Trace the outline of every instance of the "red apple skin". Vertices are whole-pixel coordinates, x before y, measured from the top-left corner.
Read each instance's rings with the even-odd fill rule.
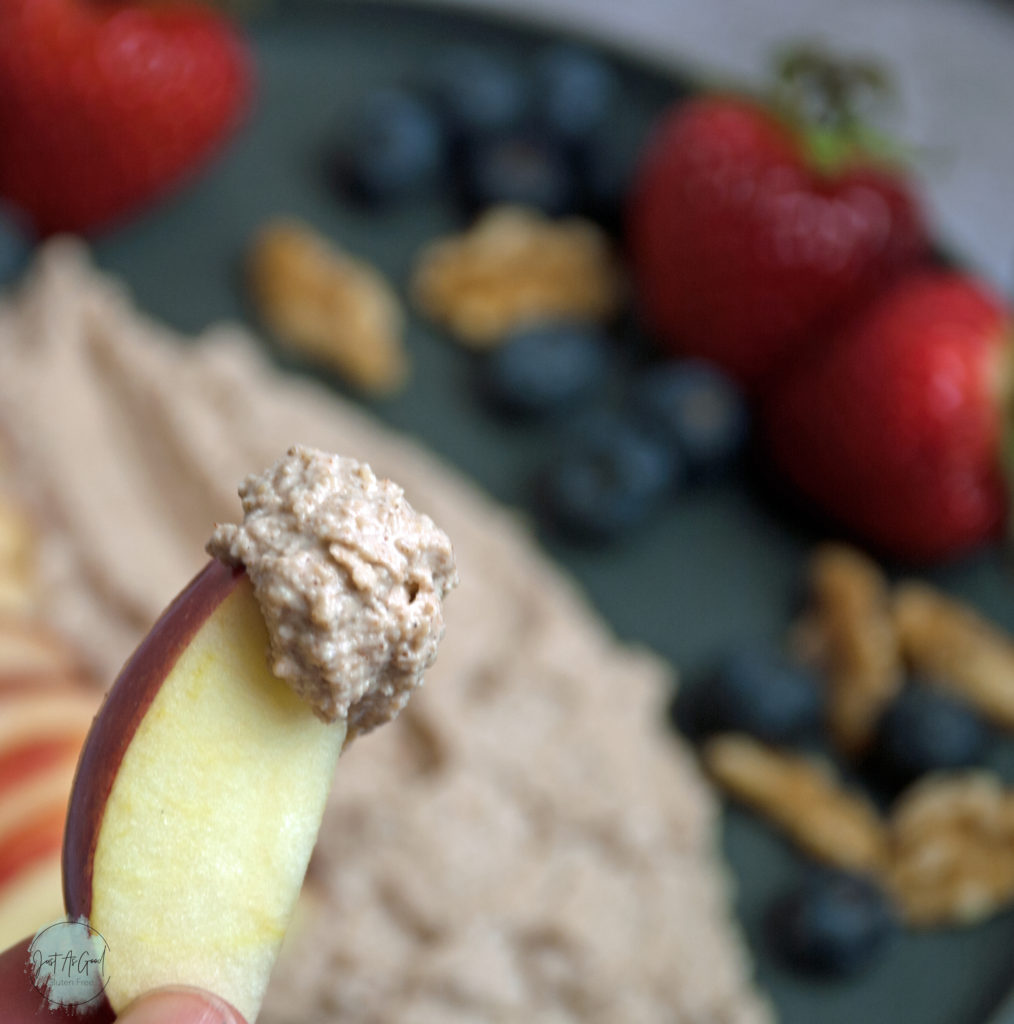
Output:
[[[96,1001],[96,1005],[83,1011],[78,1007],[51,1009],[46,1000],[33,985],[29,966],[28,951],[33,940],[30,936],[0,954],[0,1005],[3,1009],[3,1024],[39,1024],[75,1021],[79,1024],[111,1024],[117,1019],[105,1001]]]
[[[76,761],[81,745],[91,726],[99,703],[99,694],[93,689],[62,684],[58,686],[41,685],[34,689],[13,690],[0,688],[0,763],[21,756],[20,752],[27,754],[28,748],[40,744],[51,744],[58,740],[72,747],[72,760]]]
[[[59,851],[64,831],[65,811],[62,805],[57,805],[38,812],[16,830],[4,836],[3,845],[0,849],[0,889],[10,883],[16,884],[16,876],[29,866],[35,864],[48,855]]]
[[[45,670],[47,671],[5,672],[0,673],[0,703],[10,698],[25,694],[52,693],[57,697],[68,689],[79,692],[83,690],[95,692],[97,684],[81,671]]]
[[[82,746],[83,734],[82,735],[56,736],[41,740],[28,740],[22,744],[0,753],[0,796],[6,790],[14,789],[22,780],[43,772],[62,761],[71,760],[77,757]]]
[[[69,801],[62,856],[64,897],[67,913],[73,918],[90,917],[92,906],[92,887],[94,856],[105,806],[125,752],[143,718],[173,666],[207,618],[226,599],[244,577],[244,572],[212,559],[166,609],[123,668],[98,713],[81,753]]]

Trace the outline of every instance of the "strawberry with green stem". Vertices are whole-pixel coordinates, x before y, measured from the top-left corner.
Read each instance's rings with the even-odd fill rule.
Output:
[[[629,200],[627,232],[639,307],[663,350],[711,359],[756,394],[783,359],[823,334],[827,325],[864,304],[881,288],[926,255],[928,246],[922,211],[910,183],[859,115],[870,96],[884,92],[883,76],[868,63],[840,63],[813,51],[799,51],[783,59],[779,99],[769,104],[739,95],[707,94],[674,107],[655,130],[641,158]]]

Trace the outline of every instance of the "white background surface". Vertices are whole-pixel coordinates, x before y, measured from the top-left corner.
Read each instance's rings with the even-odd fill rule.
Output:
[[[759,82],[769,67],[772,50],[799,38],[824,40],[847,54],[872,55],[884,59],[895,77],[899,98],[892,122],[903,142],[916,149],[918,170],[936,236],[1010,297],[1014,296],[1014,4],[993,4],[983,0],[440,0],[448,6],[499,12],[543,24],[567,27],[665,64],[674,62],[705,77],[730,75]]]

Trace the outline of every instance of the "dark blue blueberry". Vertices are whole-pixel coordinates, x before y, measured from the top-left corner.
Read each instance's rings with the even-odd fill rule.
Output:
[[[718,474],[730,466],[742,453],[749,436],[750,419],[745,399],[735,383],[711,363],[696,358],[659,363],[645,372],[634,385],[631,400],[649,429],[657,432],[680,450],[687,466],[688,475],[697,479]]]
[[[523,131],[479,137],[472,140],[461,154],[459,165],[459,184],[461,201],[470,214],[498,204],[516,204],[535,208],[550,216],[558,216],[576,211],[581,199],[571,162],[563,149],[543,134]]]
[[[611,362],[609,341],[596,327],[574,322],[549,322],[517,330],[497,349],[487,355],[481,365],[481,389],[485,398],[497,408],[518,416],[536,416],[572,408],[600,388],[607,378]]]
[[[371,203],[384,203],[420,193],[433,186],[438,177],[443,160],[444,144],[440,123],[429,107],[416,97],[397,88],[379,90],[365,98],[349,125],[346,139],[339,157],[339,170],[345,184],[355,196]]]
[[[633,174],[633,158],[615,145],[607,132],[589,137],[582,145],[579,153],[572,157],[580,197],[580,209],[583,214],[617,236],[622,234],[624,217]]]
[[[536,117],[555,137],[571,142],[586,139],[604,124],[617,90],[617,84],[613,70],[605,61],[588,50],[567,43],[546,48],[536,58],[533,73]]]
[[[19,275],[29,261],[34,242],[34,235],[27,218],[20,210],[0,199],[0,285],[7,283]]]
[[[773,907],[768,922],[773,940],[780,954],[790,966],[804,973],[840,978],[854,976],[874,963],[898,929],[894,908],[881,888],[868,878],[839,871],[810,872],[802,883],[782,897]]]
[[[672,453],[625,418],[604,411],[581,418],[566,431],[565,451],[542,472],[539,489],[540,510],[550,527],[574,540],[589,543],[603,543],[617,539],[643,524],[660,508],[677,483],[681,473]]]
[[[979,716],[970,708],[925,684],[916,683],[904,689],[882,716],[874,743],[873,764],[887,782],[896,786],[903,786],[928,773],[972,766],[981,763],[985,756],[989,737],[987,727]]]
[[[464,46],[449,48],[439,53],[422,78],[421,88],[432,101],[442,119],[447,136],[453,143],[476,136],[512,130],[520,123],[525,114],[528,103],[528,84],[516,70],[480,49]]]
[[[696,738],[714,732],[745,732],[763,741],[774,744],[791,743],[817,733],[821,722],[823,707],[822,689],[810,673],[789,661],[779,651],[764,645],[731,651],[712,672],[693,685],[685,686],[685,693],[677,699],[676,719],[679,725],[681,716],[688,725],[691,714]]]

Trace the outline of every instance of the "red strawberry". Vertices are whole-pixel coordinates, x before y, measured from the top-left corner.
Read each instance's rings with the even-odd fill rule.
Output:
[[[821,325],[856,306],[926,252],[927,240],[919,205],[903,176],[867,155],[863,140],[869,136],[845,116],[830,160],[826,144],[833,135],[802,131],[759,103],[744,98],[713,95],[689,101],[673,109],[652,135],[635,176],[629,207],[628,238],[639,301],[648,324],[668,351],[711,358],[755,392],[780,358],[821,332]]]
[[[251,61],[229,22],[203,5],[182,1],[147,5],[93,0],[1,0],[0,5],[0,193],[25,209],[43,234],[61,230],[84,232],[117,220],[166,190],[202,162],[235,124],[247,103],[251,82]]]
[[[1002,452],[1013,382],[1011,319],[1000,300],[966,274],[928,269],[897,283],[824,347],[808,350],[769,391],[761,411],[763,442],[776,469],[819,509],[886,554],[914,562],[950,557],[999,535],[1006,516],[1007,503]]]

